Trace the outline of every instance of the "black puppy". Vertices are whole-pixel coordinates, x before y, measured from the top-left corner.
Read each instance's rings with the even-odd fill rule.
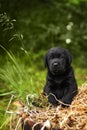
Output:
[[[70,105],[72,101],[74,96],[76,95],[78,90],[74,74],[73,68],[71,66],[72,59],[71,55],[68,50],[63,48],[57,47],[49,49],[45,57],[45,66],[47,67],[48,71],[46,82],[46,84],[44,88],[44,94],[48,95],[48,101],[54,105],[58,105],[58,103],[57,99],[61,101],[62,102],[62,106],[66,106]]]

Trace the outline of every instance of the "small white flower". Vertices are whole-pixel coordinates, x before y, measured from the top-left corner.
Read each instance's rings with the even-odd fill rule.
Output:
[[[66,27],[67,30],[71,30],[73,25],[72,21],[71,23],[70,21],[69,23]]]
[[[70,44],[71,43],[71,39],[69,38],[66,39],[66,44]]]

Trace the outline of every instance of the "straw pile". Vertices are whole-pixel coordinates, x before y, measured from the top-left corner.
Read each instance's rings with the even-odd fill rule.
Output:
[[[84,84],[80,90],[79,91],[77,95],[74,100],[70,106],[71,107],[63,108],[60,106],[56,107],[50,106],[52,107],[38,108],[37,107],[30,110],[31,109],[25,109],[25,105],[20,103],[19,103],[22,109],[18,112],[19,118],[21,119],[22,127],[23,130],[87,130],[87,84]],[[17,125],[15,129],[16,130],[17,130]]]

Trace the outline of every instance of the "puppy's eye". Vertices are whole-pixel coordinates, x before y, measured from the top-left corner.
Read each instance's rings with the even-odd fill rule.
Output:
[[[52,59],[56,57],[54,55],[50,55],[49,58]]]

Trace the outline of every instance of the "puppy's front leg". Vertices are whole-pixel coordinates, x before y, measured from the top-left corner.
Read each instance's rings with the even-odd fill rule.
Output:
[[[48,101],[52,104],[56,106],[58,105],[58,102],[55,98],[55,92],[51,90],[51,85],[50,87],[47,83],[44,88],[44,94],[48,96]],[[53,97],[53,95],[54,95],[54,96]]]
[[[69,106],[71,103],[74,97],[77,93],[78,91],[77,87],[74,88],[73,86],[69,86],[68,88],[67,86],[67,89],[61,101],[65,104],[62,104],[63,108],[65,106]]]

